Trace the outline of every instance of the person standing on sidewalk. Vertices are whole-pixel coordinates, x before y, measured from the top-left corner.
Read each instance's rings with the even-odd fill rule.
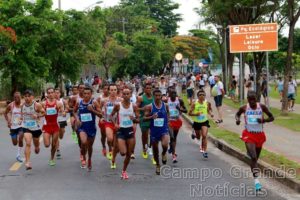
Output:
[[[214,121],[217,123],[221,123],[223,122],[222,109],[222,101],[224,94],[225,96],[224,86],[220,79],[219,75],[215,75],[215,84],[212,90],[212,94],[214,97],[215,105],[217,109],[218,113],[218,120]]]
[[[199,90],[197,94],[198,100],[192,104],[188,114],[191,116],[194,122],[193,124],[193,128],[194,130],[196,135],[192,135],[192,140],[196,137],[199,141],[202,135],[202,142],[200,148],[200,152],[204,154],[203,155],[204,158],[208,158],[207,149],[207,140],[208,128],[210,127],[208,119],[208,113],[212,118],[213,116],[212,111],[211,104],[205,100],[206,92],[203,89]]]
[[[288,97],[289,107],[289,111],[294,111],[294,107],[295,99],[297,92],[297,84],[295,80],[292,80],[292,76],[289,77],[288,90]]]
[[[252,171],[255,183],[255,187],[256,191],[260,191],[262,187],[258,179],[259,174],[259,170],[257,162],[264,142],[266,141],[266,137],[263,128],[263,123],[275,121],[273,115],[265,105],[258,102],[257,101],[256,95],[255,91],[249,91],[247,96],[248,104],[241,107],[239,109],[235,116],[236,120],[236,124],[239,125],[241,121],[240,120],[241,115],[244,114],[245,118],[245,129],[242,134],[241,139],[245,142],[247,153],[251,157],[251,162],[250,166]],[[264,112],[269,118],[264,119]]]
[[[280,102],[282,102],[282,98],[283,90],[284,83],[281,77],[279,77],[277,82],[275,86],[275,91],[278,90],[280,97]]]
[[[266,73],[265,75],[264,73],[261,87],[261,92],[264,98],[264,101],[265,105],[269,105],[268,102],[268,94],[269,96],[268,92],[268,88],[267,77]]]

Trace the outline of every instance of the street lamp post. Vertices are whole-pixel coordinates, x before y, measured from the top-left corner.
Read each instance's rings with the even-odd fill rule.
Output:
[[[223,86],[225,86],[225,90],[227,91],[227,87],[228,83],[227,84],[228,76],[228,67],[227,52],[227,31],[228,27],[224,27],[220,25],[217,25],[216,28],[219,29],[223,30],[224,32],[224,63],[225,73],[224,71],[225,75],[225,79],[224,81],[225,85]]]

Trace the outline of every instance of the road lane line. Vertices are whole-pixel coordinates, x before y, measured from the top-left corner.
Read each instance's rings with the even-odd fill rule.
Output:
[[[11,168],[8,170],[12,171],[18,171],[22,165],[24,163],[16,162],[10,167]]]

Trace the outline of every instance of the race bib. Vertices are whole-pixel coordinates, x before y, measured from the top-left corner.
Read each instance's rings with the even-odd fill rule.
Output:
[[[123,119],[121,123],[122,127],[129,127],[133,126],[133,124],[132,120],[128,119],[124,119],[124,121]]]
[[[205,115],[204,115],[197,116],[197,119],[201,121],[205,120]]]
[[[155,119],[154,120],[154,126],[157,127],[163,127],[164,123],[164,118],[157,118]]]
[[[86,114],[81,114],[80,117],[82,122],[85,122],[92,121],[92,117],[91,113],[84,113]]]
[[[47,115],[56,115],[57,113],[57,112],[56,108],[47,108],[46,111]]]
[[[110,115],[112,112],[113,111],[113,107],[107,107],[107,115]]]
[[[176,109],[172,109],[174,110],[170,110],[170,117],[178,117],[179,115],[179,111]]]
[[[20,125],[21,123],[21,117],[14,117],[13,120],[12,124],[15,125]]]
[[[247,124],[253,124],[251,125],[258,124],[260,123],[256,122],[258,121],[256,120],[262,116],[252,115],[248,115],[247,122]]]
[[[33,128],[37,127],[37,122],[34,120],[27,120],[27,122],[26,120],[24,124],[26,128]]]

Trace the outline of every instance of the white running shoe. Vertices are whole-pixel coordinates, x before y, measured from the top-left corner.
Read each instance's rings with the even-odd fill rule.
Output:
[[[152,148],[150,147],[148,147],[147,152],[149,155],[149,156],[153,156]]]

